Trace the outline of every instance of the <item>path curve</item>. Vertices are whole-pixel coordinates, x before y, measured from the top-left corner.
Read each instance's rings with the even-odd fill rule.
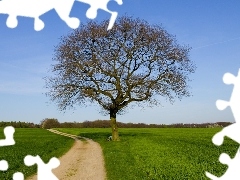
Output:
[[[82,141],[78,139],[79,137],[74,135],[69,134],[60,132],[56,130],[51,129],[47,129],[50,131],[57,134],[67,136],[76,140],[74,144],[68,152],[58,159],[60,160],[60,165],[57,169],[53,169],[53,173],[56,175],[59,180],[105,180],[106,178],[106,172],[104,164],[104,160],[102,150],[99,144],[90,139],[82,137],[80,137],[81,138],[85,139],[87,141]],[[35,175],[31,177],[26,180],[37,180],[37,175]]]

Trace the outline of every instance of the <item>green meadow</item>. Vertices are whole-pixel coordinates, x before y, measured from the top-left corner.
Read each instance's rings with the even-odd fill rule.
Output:
[[[208,179],[205,175],[205,170],[217,176],[221,176],[226,171],[227,166],[220,163],[218,159],[221,153],[226,152],[232,159],[237,151],[239,145],[230,139],[226,138],[225,137],[224,144],[218,147],[213,144],[211,140],[215,133],[221,130],[220,128],[147,128],[119,129],[121,140],[122,141],[116,142],[107,141],[106,138],[110,135],[111,130],[107,128],[58,128],[57,130],[67,133],[78,135],[90,138],[99,143],[103,150],[108,180],[156,180],[160,179],[173,180],[179,180],[192,179],[190,180]]]
[[[33,128],[15,128],[15,132],[14,137],[15,141],[15,145],[11,146],[6,146],[0,147],[0,160],[6,160],[9,165],[8,171],[0,171],[0,180],[7,180],[12,179],[13,174],[16,172],[22,172],[25,178],[37,172],[37,165],[31,166],[29,167],[24,164],[24,158],[26,155],[30,155],[34,156],[39,155],[46,164],[53,157],[59,157],[69,150],[72,145],[73,145],[74,141],[73,139],[66,137],[57,135],[48,131],[43,129]],[[0,139],[5,139],[3,132],[3,128],[0,128]]]
[[[226,171],[227,166],[222,164],[217,160],[222,152],[228,153],[232,159],[237,151],[239,145],[230,139],[226,138],[222,146],[215,146],[211,141],[214,134],[222,129],[218,128],[123,128],[119,130],[121,141],[117,142],[107,141],[106,138],[111,135],[111,128],[57,128],[57,130],[68,133],[82,136],[90,138],[99,143],[103,150],[108,180],[150,180],[167,179],[177,180],[192,179],[190,180],[208,179],[205,175],[205,170],[217,176],[221,176]],[[43,129],[23,128],[15,128],[14,138],[17,143],[13,146],[8,146],[0,147],[0,160],[6,159],[9,164],[8,170],[0,172],[0,179],[12,179],[14,172],[22,172],[25,178],[35,173],[37,169],[37,165],[29,167],[25,165],[23,160],[26,155],[40,156],[46,164],[52,157],[59,157],[70,149],[74,142],[73,139],[55,134]],[[0,128],[0,139],[4,139],[3,128]]]

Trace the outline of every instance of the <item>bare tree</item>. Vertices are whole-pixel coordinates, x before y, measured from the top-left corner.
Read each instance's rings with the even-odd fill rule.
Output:
[[[68,107],[72,107],[76,104],[83,104],[88,101],[92,102],[96,102],[106,111],[110,114],[113,140],[119,140],[118,129],[116,122],[116,115],[131,104],[137,104],[141,102],[145,102],[149,105],[158,105],[155,95],[165,96],[172,103],[175,97],[179,98],[190,95],[187,83],[189,80],[188,75],[196,70],[194,63],[189,60],[189,52],[190,48],[186,46],[180,46],[177,42],[174,36],[170,35],[161,26],[155,25],[151,25],[144,20],[136,19],[127,16],[123,16],[117,20],[112,30],[106,31],[109,22],[105,21],[98,23],[94,22],[90,22],[69,34],[69,35],[61,37],[60,42],[55,48],[55,52],[53,60],[57,61],[52,70],[54,75],[47,78],[47,88],[49,88],[48,94],[52,101],[56,102],[61,110],[65,110]]]

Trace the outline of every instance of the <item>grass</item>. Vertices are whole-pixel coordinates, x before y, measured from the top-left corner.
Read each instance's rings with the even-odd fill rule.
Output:
[[[236,153],[239,146],[238,144],[231,140],[226,138],[223,145],[219,147],[215,146],[211,141],[214,134],[221,130],[218,128],[169,128],[149,129],[145,128],[127,129],[119,129],[121,141],[117,142],[109,142],[105,140],[110,135],[111,129],[86,128],[80,129],[76,128],[64,128],[60,129],[57,129],[63,132],[82,136],[90,138],[101,144],[103,150],[108,180],[156,180],[160,179],[173,180],[181,180],[189,179],[193,180],[208,179],[205,175],[205,170],[217,176],[222,176],[228,167],[222,164],[217,160],[222,152],[228,153],[232,159]]]
[[[13,174],[16,172],[22,172],[25,178],[30,176],[37,172],[37,167],[36,165],[28,167],[24,163],[24,158],[26,155],[30,155],[34,156],[39,155],[46,164],[53,157],[59,157],[69,150],[69,148],[74,144],[74,140],[70,138],[58,135],[43,129],[21,128],[15,128],[15,132],[14,137],[16,143],[12,146],[6,146],[0,147],[0,160],[6,160],[9,165],[8,171],[0,171],[0,180],[12,179]],[[0,128],[0,139],[5,139],[3,132],[3,128]]]

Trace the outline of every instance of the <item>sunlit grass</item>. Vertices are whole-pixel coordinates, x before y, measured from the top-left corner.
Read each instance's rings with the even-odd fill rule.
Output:
[[[37,172],[36,165],[28,167],[24,163],[24,158],[26,155],[30,155],[34,156],[39,155],[46,164],[53,157],[58,157],[62,155],[70,149],[74,142],[74,140],[70,138],[58,135],[43,129],[23,128],[15,128],[15,132],[14,137],[16,144],[12,146],[6,146],[0,147],[0,160],[6,160],[9,165],[8,171],[0,171],[0,179],[6,179],[10,180],[15,172],[22,172],[25,178]],[[0,128],[0,139],[5,139],[3,132],[3,128]]]
[[[228,166],[221,164],[218,160],[220,154],[224,152],[233,157],[237,151],[238,144],[227,138],[222,146],[218,147],[213,144],[211,140],[213,135],[221,129],[217,128],[166,128],[152,129],[148,128],[120,129],[121,142],[110,142],[105,140],[111,133],[111,129],[89,128],[71,128],[64,128],[58,130],[65,132],[90,138],[100,143],[103,150],[108,180],[127,180],[158,179],[175,180],[192,179],[190,180],[208,179],[205,175],[205,170],[217,176],[221,176],[226,170]]]

